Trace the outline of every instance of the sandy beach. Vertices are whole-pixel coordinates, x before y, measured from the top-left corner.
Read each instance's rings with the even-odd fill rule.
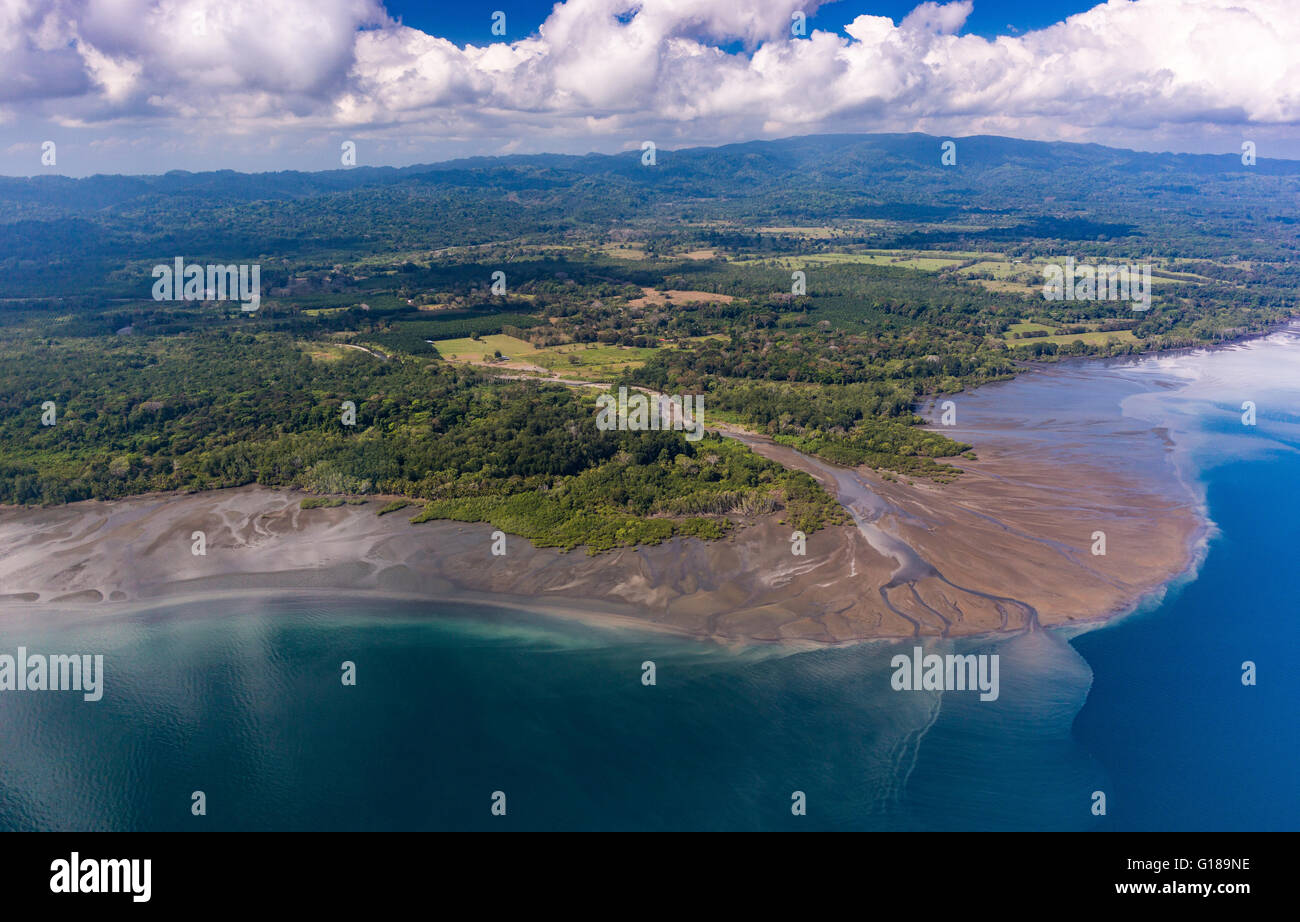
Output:
[[[791,529],[776,515],[740,522],[731,537],[715,542],[686,539],[592,555],[533,547],[526,539],[509,536],[504,557],[491,554],[493,527],[450,522],[409,523],[418,506],[380,517],[381,501],[303,510],[301,493],[254,486],[195,494],[158,494],[108,502],[91,501],[53,508],[0,509],[0,609],[113,608],[234,592],[331,591],[517,606],[732,641],[834,642],[916,636],[962,636],[1089,621],[1120,613],[1186,569],[1203,523],[1194,504],[1106,469],[1069,469],[994,445],[980,445],[980,460],[959,462],[965,473],[952,485],[894,482],[867,471],[834,468],[758,437],[745,439],[756,451],[814,475],[852,511],[856,524],[831,527],[808,536],[805,556],[791,553]],[[1093,532],[1107,533],[1108,554],[1092,555]],[[206,554],[194,554],[195,532],[203,532]]]

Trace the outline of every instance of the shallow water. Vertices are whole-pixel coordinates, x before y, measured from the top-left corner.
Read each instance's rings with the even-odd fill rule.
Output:
[[[222,600],[124,613],[7,618],[0,630],[0,652],[104,653],[106,691],[98,703],[70,693],[0,691],[0,829],[593,829],[1101,829],[1298,828],[1300,820],[1296,778],[1300,643],[1294,622],[1300,570],[1293,562],[1300,511],[1300,339],[1281,334],[1237,348],[1135,361],[1067,364],[960,397],[961,438],[977,443],[998,437],[1087,457],[1202,496],[1215,527],[1196,575],[1137,613],[1071,640],[1062,632],[1041,631],[993,640],[927,643],[926,651],[999,654],[1000,696],[983,702],[977,692],[894,691],[890,660],[914,645],[878,643],[802,651],[770,648],[727,650],[708,643],[560,621],[539,615],[408,602],[311,597]],[[191,816],[191,793],[206,792],[207,816]],[[1257,426],[1241,425],[1243,400],[1256,401]],[[506,793],[507,816],[490,815],[493,791]],[[344,660],[357,666],[356,687],[339,682]],[[1240,683],[1245,660],[1257,664],[1258,685]],[[807,816],[790,814],[795,790],[807,796]],[[645,661],[655,662],[657,685],[641,684]],[[1106,816],[1091,812],[1096,790],[1106,793]],[[1171,456],[1156,426],[1178,446]]]

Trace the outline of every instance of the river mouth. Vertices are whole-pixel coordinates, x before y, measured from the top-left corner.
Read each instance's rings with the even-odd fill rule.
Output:
[[[791,530],[779,513],[747,520],[723,541],[682,539],[588,556],[513,541],[509,557],[484,559],[493,529],[487,524],[428,522],[415,527],[399,516],[377,517],[371,504],[302,511],[292,492],[247,488],[206,494],[155,496],[57,509],[0,511],[0,580],[10,591],[2,606],[98,604],[109,607],[235,592],[336,590],[418,598],[542,607],[590,620],[608,617],[728,643],[840,644],[874,639],[953,638],[1092,624],[1129,609],[1187,568],[1203,524],[1199,505],[1171,477],[1169,439],[1117,411],[1121,399],[1143,392],[1145,385],[1113,374],[1088,375],[1097,385],[1082,398],[1077,368],[1033,374],[959,397],[960,438],[978,446],[977,459],[954,459],[964,472],[954,483],[939,484],[845,469],[750,433],[722,430],[763,455],[814,477],[845,506],[853,521],[809,533],[805,555],[794,554]],[[195,558],[188,551],[199,522],[222,553]],[[1095,556],[1096,534],[1105,534],[1110,553]]]
[[[211,598],[68,622],[46,615],[0,620],[0,648],[105,654],[105,698],[0,694],[0,727],[25,745],[0,747],[0,829],[190,829],[189,791],[207,791],[210,829],[627,829],[1038,830],[1295,828],[1300,818],[1293,768],[1300,752],[1293,719],[1300,683],[1293,600],[1300,592],[1293,556],[1300,458],[1292,352],[1259,351],[1225,358],[1243,371],[1215,373],[1219,384],[1163,389],[1171,404],[1145,405],[1150,381],[1097,383],[1141,419],[1085,403],[1067,415],[1049,392],[1040,407],[1067,436],[1053,435],[1026,399],[1010,459],[987,437],[965,485],[895,485],[798,458],[843,491],[857,526],[840,531],[866,547],[863,525],[880,529],[954,579],[907,570],[898,544],[883,567],[844,584],[880,608],[879,591],[920,623],[921,640],[902,634],[884,641],[818,646],[697,643],[684,638],[454,603],[320,595],[315,598]],[[1047,561],[1085,560],[1077,579],[1107,577],[1106,563],[1132,556],[1129,534],[1149,543],[1160,537],[1138,501],[1156,485],[1182,490],[1170,471],[1174,452],[1187,452],[1221,527],[1197,578],[1134,616],[1107,623],[1052,621],[1061,609],[1035,606],[1045,624],[1081,630],[1028,630],[1028,613],[1008,605],[1008,631],[941,636],[941,621],[910,598],[914,587],[928,603],[947,590],[962,606],[1048,584]],[[891,689],[890,658],[918,643],[928,651],[1000,656],[1001,694]],[[1111,555],[1089,561],[1087,533],[1108,506],[1084,503],[1099,489],[1140,512],[1134,532],[1111,528]],[[1145,477],[1073,484],[1061,458],[1087,457],[1090,437],[1116,466],[1135,463]],[[1023,481],[1053,504],[1059,546],[1027,542],[1008,528],[1051,530],[1014,507]],[[419,531],[347,509],[321,512],[355,556],[357,527],[394,529],[405,542]],[[994,393],[989,418],[962,398],[970,431],[992,432],[1012,403]],[[249,491],[194,500],[217,503],[232,519],[239,503],[265,513],[267,494]],[[986,571],[1021,543],[1041,554],[1027,570]],[[1237,429],[1243,390],[1267,408],[1255,433]],[[490,817],[485,796],[495,788],[510,792],[510,818]],[[1069,369],[1034,386],[1077,390]],[[807,794],[808,816],[790,816],[791,790]],[[357,664],[358,686],[338,683],[343,660]],[[809,547],[832,560],[831,535],[813,535]],[[1061,453],[1028,466],[1038,440]],[[1245,659],[1260,667],[1259,685],[1241,683]],[[627,553],[666,566],[681,554]],[[1109,795],[1106,817],[1090,811],[1097,790]],[[657,665],[657,685],[642,685],[642,665]],[[328,531],[300,535],[320,553]],[[1288,386],[1262,386],[1281,369]],[[445,797],[448,791],[482,791],[482,797]],[[71,533],[67,509],[55,520]]]

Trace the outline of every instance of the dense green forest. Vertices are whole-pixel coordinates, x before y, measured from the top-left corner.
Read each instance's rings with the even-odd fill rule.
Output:
[[[423,515],[489,522],[544,544],[597,549],[662,540],[675,534],[720,537],[732,526],[728,515],[782,512],[794,528],[813,531],[843,514],[807,475],[786,469],[716,435],[691,443],[678,432],[601,432],[595,426],[594,397],[560,387],[508,382],[432,360],[379,361],[358,352],[321,362],[281,335],[214,332],[148,339],[132,337],[50,344],[11,356],[3,365],[0,390],[8,398],[36,377],[45,379],[40,401],[16,408],[7,398],[0,419],[0,501],[53,504],[91,498],[111,499],[149,491],[207,489],[259,483],[333,494],[395,494],[428,501]],[[54,425],[41,425],[42,406],[48,400],[54,404]],[[355,422],[345,423],[345,400],[355,405]]]
[[[843,515],[817,484],[714,435],[693,444],[679,432],[603,432],[594,426],[596,391],[543,378],[704,395],[706,412],[830,460],[944,482],[960,475],[960,456],[973,448],[920,425],[914,409],[921,399],[1007,378],[1036,362],[1076,355],[1121,355],[1223,341],[1267,329],[1297,313],[1296,227],[1300,164],[1262,160],[1248,169],[1236,158],[1139,154],[1090,146],[973,138],[960,141],[960,168],[941,168],[936,137],[888,135],[808,138],[661,154],[653,169],[633,157],[508,157],[393,170],[247,176],[229,173],[0,181],[0,502],[47,503],[260,483],[340,495],[388,494],[415,500],[417,517],[484,521],[546,545],[600,549],[682,536],[720,537],[747,515],[775,513],[807,532]],[[263,296],[256,313],[228,301],[153,301],[151,268],[181,256],[189,263],[260,264]],[[1124,301],[1045,301],[1041,289],[1044,266],[1063,261],[1149,265],[1153,281],[1149,311]],[[341,422],[346,400],[355,405],[355,425]],[[41,424],[49,400],[57,422]]]

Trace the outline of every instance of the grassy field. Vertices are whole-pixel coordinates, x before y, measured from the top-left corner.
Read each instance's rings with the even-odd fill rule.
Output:
[[[992,291],[1019,294],[1041,294],[1044,281],[1044,269],[1052,260],[1040,258],[1017,263],[1002,259],[985,259],[974,265],[958,270],[958,274]],[[1201,284],[1212,280],[1192,273],[1170,274],[1171,270],[1161,268],[1159,260],[1153,262],[1151,288],[1153,293],[1166,292],[1184,286]],[[1108,262],[1113,265],[1132,265],[1124,260],[1089,260],[1078,261],[1078,265],[1100,265]],[[993,278],[970,278],[978,275]]]
[[[990,291],[1017,295],[1034,294],[1041,294],[1041,287],[1009,280],[972,279],[969,281]]]
[[[1009,260],[982,260],[974,265],[959,270],[960,274],[967,275],[988,274],[1001,281],[1034,279],[1041,280],[1042,276],[1041,268],[1022,262],[1013,262]]]
[[[549,347],[534,352],[531,361],[548,369],[561,376],[572,376],[594,380],[603,378],[630,368],[640,367],[654,353],[654,349],[605,345],[573,343],[559,346]]]
[[[320,342],[310,342],[300,341],[296,345],[310,356],[314,362],[335,362],[343,358],[347,351],[342,347]]]
[[[1081,341],[1090,345],[1104,345],[1113,338],[1120,343],[1136,343],[1140,341],[1128,330],[1121,331],[1095,332],[1056,335],[1026,340],[1007,341],[1012,346],[1031,345],[1038,342],[1051,343],[1062,345],[1077,341]]]
[[[704,342],[712,340],[723,341],[727,341],[731,338],[727,334],[721,333],[715,333],[689,337],[685,337],[681,340],[682,344],[690,344]],[[676,344],[669,343],[667,347],[672,349]]]
[[[1112,338],[1121,343],[1134,343],[1139,341],[1130,330],[1108,331],[1091,331],[1080,333],[1053,334],[1057,327],[1030,321],[1012,324],[1004,335],[1004,341],[1010,346],[1030,346],[1036,343],[1054,343],[1058,345],[1079,341],[1089,344],[1105,344]],[[1013,333],[1047,332],[1050,335],[1023,339],[1015,339]]]
[[[902,251],[887,250],[862,253],[821,253],[807,256],[764,258],[736,261],[736,265],[752,265],[771,263],[787,268],[797,268],[817,264],[857,264],[891,266],[928,271],[935,271],[959,264],[972,257],[965,254],[930,251]]]
[[[651,349],[580,343],[538,348],[523,340],[508,335],[489,335],[477,340],[465,338],[436,341],[435,347],[444,359],[453,362],[490,362],[499,350],[504,361],[539,366],[561,376],[589,380],[603,380],[629,368],[640,367],[655,350]]]
[[[445,360],[456,362],[482,362],[493,358],[496,352],[500,351],[503,357],[511,360],[532,362],[538,350],[531,344],[526,341],[502,334],[484,336],[478,339],[468,338],[461,338],[436,341],[435,347]]]
[[[703,291],[669,289],[664,292],[650,287],[642,287],[642,296],[628,301],[628,307],[651,307],[669,304],[677,305],[695,303],[729,303],[734,300],[733,296]]]
[[[597,247],[598,251],[607,256],[621,259],[638,260],[645,259],[647,254],[642,243],[610,243]]]
[[[761,234],[798,236],[816,239],[828,239],[835,233],[835,228],[824,226],[762,226],[755,229]]]
[[[1012,323],[1004,336],[1008,339],[1012,339],[1014,333],[1044,332],[1051,334],[1056,328],[1040,323],[1029,321]]]

